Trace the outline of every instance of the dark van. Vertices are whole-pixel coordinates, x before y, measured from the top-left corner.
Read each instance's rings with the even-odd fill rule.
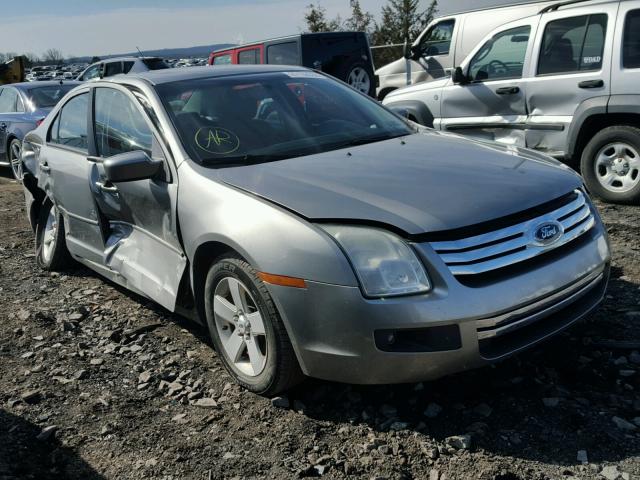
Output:
[[[265,64],[298,65],[320,70],[345,82],[354,88],[371,96],[375,96],[376,86],[372,57],[367,36],[364,32],[327,32],[323,33],[307,33],[267,40],[215,51],[210,54],[208,65],[235,64]]]

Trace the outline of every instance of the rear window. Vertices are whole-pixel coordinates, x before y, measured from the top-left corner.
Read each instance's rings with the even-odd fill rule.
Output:
[[[271,64],[286,65],[299,65],[300,63],[298,46],[298,42],[287,42],[268,46],[267,51],[267,63]]]
[[[633,10],[628,12],[625,21],[623,43],[623,68],[640,68],[640,10]]]
[[[149,70],[155,70],[168,69],[169,67],[163,59],[159,58],[152,58],[148,59],[142,59],[142,62],[146,65]]]
[[[56,85],[54,86],[38,87],[29,90],[28,95],[31,101],[36,108],[49,108],[53,107],[72,89],[77,85]]]

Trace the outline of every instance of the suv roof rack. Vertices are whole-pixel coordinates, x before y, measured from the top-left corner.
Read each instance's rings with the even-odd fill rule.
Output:
[[[555,4],[545,7],[541,10],[540,10],[539,14],[547,13],[548,12],[555,11],[562,7],[584,2],[588,1],[592,1],[590,0],[567,0],[565,1],[559,2]]]

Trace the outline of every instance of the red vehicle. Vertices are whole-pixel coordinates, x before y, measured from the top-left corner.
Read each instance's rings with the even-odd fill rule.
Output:
[[[375,97],[376,81],[367,35],[362,32],[326,32],[301,34],[262,41],[211,52],[208,65],[243,64],[275,64],[304,66],[325,72],[347,83],[354,88]]]

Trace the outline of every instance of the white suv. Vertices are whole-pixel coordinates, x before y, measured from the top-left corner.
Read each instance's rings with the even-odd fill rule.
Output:
[[[94,79],[109,77],[120,74],[135,73],[170,68],[168,64],[162,58],[156,57],[120,57],[118,58],[112,58],[94,63],[87,67],[77,78],[78,81],[86,81]]]
[[[413,120],[433,128],[535,149],[565,161],[580,170],[590,191],[606,200],[615,202],[640,203],[640,39],[640,0],[571,0],[545,7],[539,14],[504,25],[487,36],[455,70],[451,76],[399,90],[388,95],[383,103]]]

